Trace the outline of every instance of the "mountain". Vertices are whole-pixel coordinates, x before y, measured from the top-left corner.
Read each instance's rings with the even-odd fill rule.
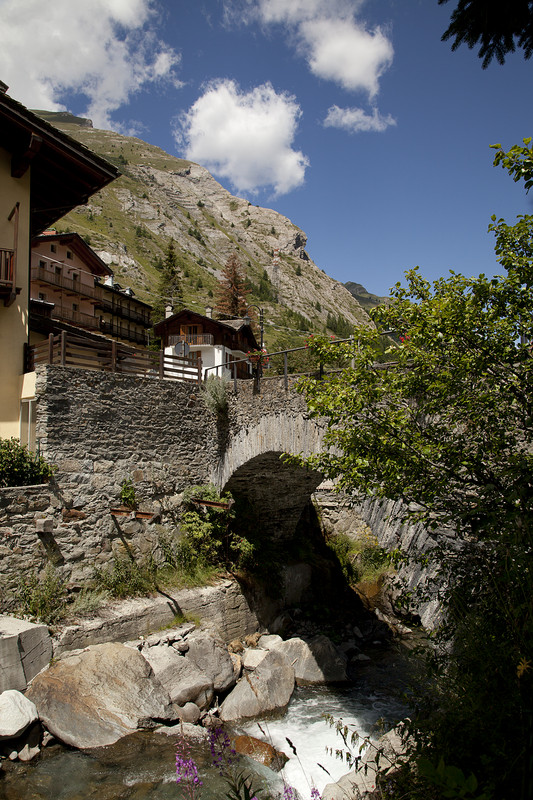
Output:
[[[204,314],[206,305],[212,305],[221,269],[232,252],[237,253],[251,290],[249,301],[262,307],[265,313],[265,340],[270,350],[301,344],[304,332],[331,331],[368,323],[368,316],[361,303],[344,285],[328,276],[312,260],[306,252],[307,235],[286,217],[270,209],[255,206],[246,200],[233,196],[215,180],[207,170],[196,163],[175,157],[137,138],[127,137],[115,132],[94,129],[90,121],[65,113],[35,112],[120,168],[123,176],[90,199],[89,203],[62,218],[56,226],[57,231],[77,231],[114,271],[117,279],[124,287],[130,286],[141,299],[153,304],[157,297],[160,264],[170,239],[174,240],[181,267],[184,305]]]
[[[376,295],[368,292],[362,284],[353,282],[348,282],[344,285],[365,311],[367,311],[379,305],[383,305],[390,302],[390,298]]]

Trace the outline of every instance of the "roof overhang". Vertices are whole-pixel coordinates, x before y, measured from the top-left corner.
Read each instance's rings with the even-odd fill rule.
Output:
[[[77,206],[86,203],[90,196],[104,187],[119,176],[120,172],[117,168],[41,118],[0,90],[0,145],[12,154],[12,177],[22,177],[30,168],[31,204],[31,236],[36,236],[54,222]]]

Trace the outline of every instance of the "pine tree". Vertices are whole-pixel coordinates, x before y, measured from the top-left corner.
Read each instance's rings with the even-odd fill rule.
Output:
[[[174,305],[174,310],[178,310],[182,296],[180,269],[179,261],[177,256],[173,238],[168,243],[162,267],[158,285],[158,298],[154,305],[153,317],[156,322],[163,319],[165,315],[165,306],[169,304]]]
[[[221,280],[219,282],[217,289],[215,309],[219,318],[239,318],[245,315],[247,307],[247,296],[251,291],[246,288],[245,279],[241,271],[242,267],[236,254],[234,252],[228,259],[224,267]]]

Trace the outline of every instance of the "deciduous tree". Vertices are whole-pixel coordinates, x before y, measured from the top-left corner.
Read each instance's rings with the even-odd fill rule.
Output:
[[[475,773],[488,798],[527,798],[533,784],[533,767],[528,742],[533,741],[532,701],[533,693],[533,360],[533,217],[524,214],[513,227],[494,217],[489,228],[495,236],[497,256],[503,275],[469,278],[453,273],[432,283],[423,279],[417,267],[407,273],[407,286],[397,284],[392,291],[392,303],[369,312],[377,328],[358,329],[356,343],[333,346],[319,339],[315,347],[322,361],[337,357],[340,347],[351,366],[321,381],[310,377],[301,382],[311,414],[326,421],[326,443],[331,449],[305,462],[337,480],[343,489],[403,501],[406,517],[416,517],[432,529],[453,528],[460,546],[450,553],[438,545],[435,552],[446,587],[442,597],[448,620],[441,633],[449,638],[428,693],[420,692],[420,711],[410,728],[417,742],[433,758]],[[498,146],[495,162],[530,185],[533,178],[532,153],[528,141],[506,153]],[[379,331],[396,331],[395,362],[387,367],[376,363],[375,348]]]

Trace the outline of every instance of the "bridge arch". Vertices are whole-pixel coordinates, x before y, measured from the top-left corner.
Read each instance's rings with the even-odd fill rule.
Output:
[[[234,496],[247,500],[256,510],[257,523],[265,534],[275,539],[290,538],[293,534],[311,495],[322,480],[322,474],[317,471],[284,463],[281,459],[282,453],[289,452],[306,456],[321,452],[324,429],[304,414],[293,414],[280,413],[264,416],[247,427],[240,427],[230,439],[223,456],[212,472],[211,481],[221,490],[231,491]]]

